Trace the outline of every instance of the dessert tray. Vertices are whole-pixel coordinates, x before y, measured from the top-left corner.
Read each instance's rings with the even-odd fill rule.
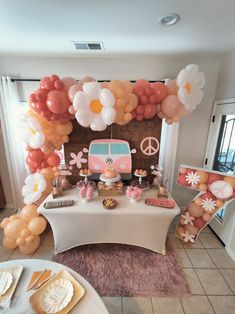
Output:
[[[69,313],[72,309],[81,299],[85,295],[85,290],[83,286],[67,271],[63,270],[56,275],[47,282],[38,290],[30,297],[30,302],[33,308],[37,314],[54,313],[60,314],[64,314]]]
[[[16,288],[23,270],[23,266],[17,266],[13,267],[5,269],[0,269],[0,306],[11,300],[11,299]]]

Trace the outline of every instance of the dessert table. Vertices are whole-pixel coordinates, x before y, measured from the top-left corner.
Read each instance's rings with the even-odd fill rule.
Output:
[[[180,210],[177,205],[172,209],[149,206],[145,204],[144,199],[147,197],[157,197],[156,189],[152,188],[143,192],[141,201],[133,203],[124,195],[114,197],[119,203],[118,207],[112,210],[104,209],[102,202],[105,197],[100,197],[96,194],[94,200],[84,204],[79,197],[78,189],[74,188],[64,192],[63,196],[54,200],[74,200],[74,206],[49,209],[44,208],[43,203],[38,207],[38,212],[47,218],[50,224],[53,232],[55,246],[54,248],[55,254],[59,253],[80,245],[99,243],[117,243],[128,244],[143,247],[165,255],[166,251],[165,246],[167,233],[170,225],[175,216],[179,214]],[[45,201],[53,201],[52,195],[49,195]]]
[[[27,292],[27,287],[30,281],[33,272],[43,270],[46,268],[52,270],[52,273],[57,273],[63,269],[68,271],[86,290],[84,297],[80,300],[70,313],[74,313],[85,314],[89,313],[96,314],[108,314],[108,311],[105,306],[102,300],[92,286],[80,275],[71,269],[63,265],[50,261],[46,260],[32,259],[22,259],[17,260],[13,260],[0,263],[0,269],[4,269],[22,265],[24,269],[11,301],[9,309],[5,309],[0,308],[0,313],[13,314],[31,314],[35,313],[31,306],[29,302],[29,297],[35,292],[31,290]]]

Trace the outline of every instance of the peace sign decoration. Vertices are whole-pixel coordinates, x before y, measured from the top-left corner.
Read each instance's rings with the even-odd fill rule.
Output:
[[[182,165],[181,165],[179,169],[177,183],[185,187],[199,191],[196,197],[189,204],[184,212],[180,217],[176,229],[176,236],[185,242],[194,244],[200,232],[205,226],[211,222],[214,217],[222,208],[226,206],[235,199],[235,175],[225,174],[221,174],[221,172],[213,171],[205,171],[205,169]]]
[[[143,154],[149,156],[155,155],[159,150],[160,145],[158,139],[154,137],[147,137],[143,139],[140,145],[140,148]]]

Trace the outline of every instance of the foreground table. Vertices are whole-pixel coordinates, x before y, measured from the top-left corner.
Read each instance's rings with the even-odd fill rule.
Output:
[[[74,206],[61,208],[49,209],[45,209],[42,203],[38,208],[38,212],[46,217],[50,224],[54,235],[55,251],[56,254],[80,245],[95,243],[116,243],[129,244],[146,248],[162,254],[166,254],[165,246],[166,238],[169,227],[174,217],[180,213],[180,210],[176,204],[175,209],[170,209],[148,206],[144,202],[145,197],[156,197],[156,189],[151,189],[143,193],[143,198],[139,202],[133,203],[124,196],[118,196],[114,198],[119,202],[119,206],[113,210],[108,210],[103,208],[102,202],[104,198],[96,196],[94,200],[85,204],[79,199],[78,190],[74,189],[64,192],[63,196],[55,199],[58,200],[66,200],[71,199],[75,202]],[[52,201],[52,195],[49,195],[45,201]]]
[[[82,285],[85,288],[86,292],[84,296],[73,309],[70,313],[89,314],[87,313],[98,314],[109,314],[104,304],[99,296],[90,284],[80,275],[71,269],[67,267],[51,261],[35,259],[25,259],[21,260],[19,259],[0,263],[0,269],[23,265],[24,269],[19,282],[12,299],[11,303],[10,308],[5,311],[0,309],[0,313],[19,314],[29,314],[34,313],[29,302],[29,298],[33,291],[26,292],[27,288],[29,282],[33,272],[43,270],[46,268],[52,270],[53,273],[56,273],[64,269],[68,271],[73,275],[75,279],[79,281]]]

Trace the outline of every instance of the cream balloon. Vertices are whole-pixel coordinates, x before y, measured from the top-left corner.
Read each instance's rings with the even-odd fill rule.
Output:
[[[7,224],[4,229],[4,235],[9,238],[13,240],[16,240],[20,235],[22,230],[26,228],[27,226],[27,222],[25,220],[21,219],[14,219]]]
[[[38,247],[40,243],[40,237],[38,236],[36,236],[33,240],[27,243],[25,242],[24,244],[20,245],[19,246],[20,251],[25,254],[30,254],[34,252]]]
[[[38,217],[34,218],[29,222],[28,227],[29,231],[34,235],[38,235],[42,233],[45,230],[47,223],[46,219],[42,217]]]

